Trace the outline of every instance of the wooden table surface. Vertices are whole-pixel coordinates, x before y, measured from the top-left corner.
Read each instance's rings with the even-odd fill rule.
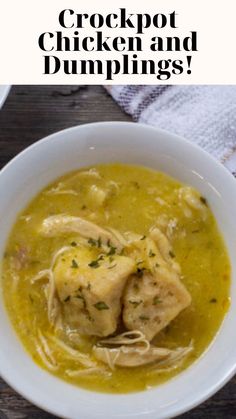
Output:
[[[44,136],[65,128],[94,121],[130,121],[129,116],[123,113],[101,86],[14,86],[11,90],[6,102],[0,113],[0,163],[1,167],[23,149]],[[234,378],[221,390],[213,397],[197,408],[179,417],[183,419],[229,419],[236,418],[236,378]],[[55,417],[37,408],[24,399],[14,391],[0,378],[0,419],[55,419]],[[87,419],[80,417],[78,412],[78,419]]]

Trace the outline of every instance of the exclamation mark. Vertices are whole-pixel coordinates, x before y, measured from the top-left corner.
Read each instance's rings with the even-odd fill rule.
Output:
[[[187,74],[191,74],[191,69],[190,68],[191,64],[192,56],[187,56],[186,59],[187,59],[187,63],[188,67]]]

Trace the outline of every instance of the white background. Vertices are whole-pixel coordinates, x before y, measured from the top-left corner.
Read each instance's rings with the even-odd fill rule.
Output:
[[[111,83],[106,81],[104,75],[65,75],[62,71],[53,75],[43,75],[43,52],[38,45],[38,38],[41,32],[62,30],[57,19],[60,11],[67,8],[73,9],[78,13],[116,13],[119,7],[126,7],[128,13],[163,13],[168,14],[175,10],[178,14],[177,19],[178,29],[174,30],[164,29],[158,31],[152,28],[145,31],[144,45],[148,45],[148,41],[151,36],[189,36],[190,31],[198,31],[198,52],[189,53],[183,52],[153,53],[146,48],[143,52],[138,54],[140,59],[184,59],[187,54],[192,55],[191,76],[185,71],[181,76],[172,76],[169,80],[162,83],[187,84],[236,84],[236,55],[235,51],[236,31],[236,0],[230,0],[165,0],[125,1],[87,0],[83,2],[76,0],[2,0],[0,16],[0,84],[113,84],[154,84],[162,82],[157,80],[155,75],[117,75]],[[78,59],[117,59],[120,53],[110,53],[102,52],[95,53],[62,52],[54,54],[61,58]],[[135,36],[135,31],[131,29],[104,29],[104,34],[108,36]],[[73,34],[74,30],[68,30],[67,37]],[[92,29],[86,35],[92,35]],[[87,32],[83,30],[83,36]]]

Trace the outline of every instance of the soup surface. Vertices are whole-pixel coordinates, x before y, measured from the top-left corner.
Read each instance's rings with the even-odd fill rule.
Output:
[[[187,367],[202,354],[216,334],[229,306],[230,266],[226,249],[207,201],[194,190],[161,173],[143,167],[118,164],[107,164],[81,170],[68,174],[41,191],[18,217],[8,240],[3,262],[3,288],[5,301],[10,317],[21,340],[36,363],[59,377],[72,383],[91,390],[120,393],[148,389],[169,379]]]

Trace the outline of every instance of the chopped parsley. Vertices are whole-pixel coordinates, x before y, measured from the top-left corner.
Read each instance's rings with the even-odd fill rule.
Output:
[[[98,268],[100,265],[98,261],[99,260],[95,260],[91,261],[88,265],[89,266],[92,268]]]
[[[85,210],[87,208],[86,205],[84,205],[80,208],[83,210]]]
[[[79,266],[75,259],[72,259],[71,268],[78,268]]]
[[[162,300],[157,296],[156,295],[153,299],[153,305],[156,305],[162,303]]]
[[[140,315],[139,318],[140,320],[145,321],[149,320],[149,317],[145,315]]]
[[[32,304],[34,303],[34,300],[31,294],[29,294],[29,298]]]
[[[91,284],[92,283],[88,282],[87,289],[90,290],[91,290]]]
[[[111,256],[115,254],[116,252],[116,248],[110,245],[110,247],[109,245],[110,249],[108,253],[106,254],[109,256]]]
[[[78,244],[74,241],[73,241],[69,244],[73,247],[76,247],[77,245]]]
[[[131,181],[132,185],[137,189],[140,189],[140,186],[138,182],[136,181]]]
[[[100,248],[102,244],[101,237],[99,237],[98,240],[92,239],[94,238],[90,238],[89,237],[88,242],[91,246]]]
[[[157,268],[160,267],[159,263],[156,263],[155,265]]]
[[[200,201],[206,206],[208,206],[208,203],[206,198],[202,196],[200,196]]]
[[[88,242],[91,246],[96,246],[97,245],[97,241],[94,239],[90,238],[89,237]]]
[[[87,313],[87,318],[90,322],[94,322],[94,319],[88,314]]]
[[[171,258],[175,258],[175,254],[171,251],[169,251],[169,254]]]
[[[151,248],[149,252],[149,257],[153,257],[157,255],[152,251],[152,250]]]
[[[137,265],[144,263],[143,262],[143,260],[139,261],[138,260]]]
[[[110,308],[108,306],[104,301],[100,301],[95,304],[94,305],[95,308],[100,311],[102,310],[106,310]]]
[[[143,276],[144,272],[146,269],[145,267],[141,268],[137,268],[137,269],[136,273],[137,277],[141,278]]]
[[[117,266],[117,264],[113,264],[113,265],[108,267],[108,269],[112,269]]]
[[[68,295],[64,300],[64,302],[68,302],[70,299],[70,295]]]
[[[144,240],[146,237],[147,236],[143,235],[140,240]]]
[[[98,268],[100,266],[99,261],[104,259],[104,256],[102,255],[98,257],[98,259],[92,261],[87,265],[90,266],[92,268]]]
[[[142,300],[136,301],[129,300],[129,303],[133,305],[134,307],[135,308],[139,306],[143,301]]]
[[[217,299],[216,298],[212,298],[210,301],[210,303],[217,303]]]

